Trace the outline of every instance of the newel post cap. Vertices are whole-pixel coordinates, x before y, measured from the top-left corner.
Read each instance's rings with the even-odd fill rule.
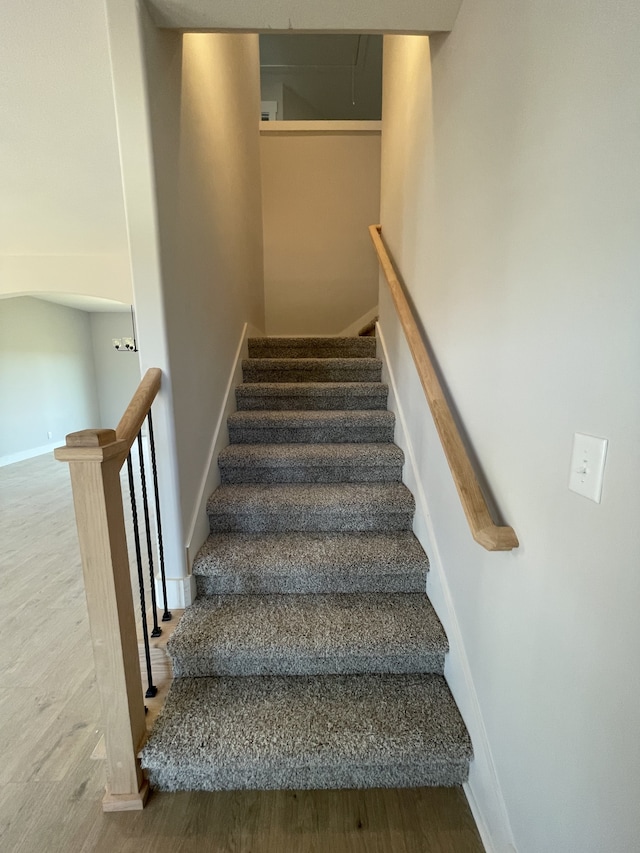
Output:
[[[71,433],[66,436],[66,447],[102,447],[116,441],[116,432],[112,429],[88,429]]]
[[[65,462],[78,461],[105,461],[119,455],[126,454],[128,447],[126,442],[117,438],[115,430],[111,429],[89,429],[67,434],[66,439],[66,445],[58,448],[53,452],[56,460]]]

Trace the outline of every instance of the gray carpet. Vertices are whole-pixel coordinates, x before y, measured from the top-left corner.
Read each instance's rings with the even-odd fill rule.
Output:
[[[462,784],[467,778],[472,749],[463,723],[443,676],[431,675],[275,676],[176,679],[164,709],[143,751],[142,760],[152,785],[163,790],[187,790],[388,787]]]
[[[211,532],[228,532],[341,531],[387,531],[410,530],[415,506],[413,496],[402,483],[339,484],[286,484],[282,485],[266,484],[230,484],[220,486],[209,499],[207,506]]]
[[[200,596],[226,594],[398,592],[424,593],[429,560],[410,530],[394,533],[309,533],[303,532],[254,534],[232,533],[212,534],[198,554],[193,567]]]
[[[371,358],[376,358],[376,339],[357,337],[338,338],[316,337],[291,337],[287,338],[265,338],[249,339],[249,358]]]
[[[184,615],[168,645],[175,677],[164,709],[141,755],[151,783],[162,790],[269,788],[380,787],[459,784],[466,780],[473,749],[443,675],[448,640],[425,592],[428,560],[412,531],[415,499],[402,483],[403,452],[393,443],[394,417],[386,409],[387,388],[381,382],[374,338],[251,339],[243,368],[244,382],[237,390],[238,411],[228,418],[230,444],[219,456],[221,483],[207,503],[211,534],[193,564],[199,598]]]
[[[404,455],[396,445],[390,443],[376,444],[361,443],[357,444],[233,444],[224,449],[219,456],[219,465],[222,483],[331,483],[382,482],[401,481]]]
[[[370,410],[366,411],[243,411],[232,414],[228,419],[229,440],[233,444],[241,443],[252,444],[260,442],[269,443],[358,443],[393,442],[395,419],[391,412]]]
[[[242,361],[244,382],[266,382],[283,383],[306,382],[375,382],[381,379],[381,361],[371,358],[309,358],[305,359],[285,358],[257,358]]]
[[[337,410],[341,411],[362,410],[385,410],[387,405],[388,386],[380,382],[300,382],[294,383],[260,382],[254,383],[246,382],[236,388],[236,399],[238,410],[267,410],[271,411],[284,410]]]
[[[203,598],[190,607],[168,643],[175,676],[348,674],[365,673],[405,673],[444,672],[444,654],[448,649],[446,636],[426,595],[361,593],[359,594],[287,595],[231,595]]]

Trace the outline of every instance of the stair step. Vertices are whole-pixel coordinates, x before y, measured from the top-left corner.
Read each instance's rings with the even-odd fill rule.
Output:
[[[472,750],[466,729],[443,677],[439,675],[260,676],[174,679],[164,707],[141,754],[151,785],[160,790],[291,789],[456,786],[466,781]]]
[[[404,454],[395,444],[364,443],[360,444],[232,444],[221,451],[218,461],[222,483],[310,483],[401,482]]]
[[[386,592],[425,593],[428,568],[427,556],[412,532],[403,531],[392,533],[308,533],[300,532],[256,535],[239,533],[212,534],[199,551],[193,566],[199,596],[236,593],[241,594]]]
[[[378,382],[316,382],[282,383],[262,382],[260,383],[246,383],[236,388],[236,402],[239,410],[382,410],[387,409],[388,386]]]
[[[415,504],[411,492],[402,483],[366,484],[342,484],[237,485],[221,485],[210,498],[207,507],[211,532],[244,532],[248,533],[292,531],[384,531],[411,530]]]
[[[244,359],[242,363],[244,382],[290,383],[303,382],[376,382],[381,380],[381,361],[373,358],[328,358],[322,359],[268,358]]]
[[[231,414],[228,419],[229,440],[232,444],[321,443],[348,443],[365,442],[370,443],[393,442],[395,417],[390,411],[242,411]]]
[[[249,358],[375,358],[376,352],[376,344],[375,340],[352,337],[341,338],[337,337],[289,337],[285,338],[250,338],[248,342]]]
[[[199,599],[186,610],[167,646],[172,661],[174,677],[388,673],[443,673],[448,643],[440,622],[425,594],[358,593],[350,594],[225,595]]]

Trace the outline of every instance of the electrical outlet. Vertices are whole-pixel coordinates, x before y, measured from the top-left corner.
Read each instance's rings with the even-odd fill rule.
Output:
[[[135,351],[135,340],[131,337],[122,338],[122,344],[124,348],[129,351]]]
[[[604,470],[608,441],[602,438],[576,433],[574,437],[569,483],[569,489],[597,503],[601,501]]]
[[[124,348],[123,345],[122,339],[118,338],[113,338],[112,341],[114,348],[119,351],[120,350]]]

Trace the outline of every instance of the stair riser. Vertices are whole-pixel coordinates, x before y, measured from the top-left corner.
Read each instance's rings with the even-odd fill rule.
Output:
[[[387,393],[386,389],[377,395],[348,395],[342,394],[319,396],[321,395],[301,395],[283,396],[237,393],[236,398],[238,411],[330,411],[387,410]]]
[[[400,482],[402,478],[402,465],[386,466],[329,465],[327,466],[315,466],[283,468],[240,467],[220,466],[221,482],[225,484],[242,484],[331,483],[345,482],[349,483]]]
[[[280,367],[268,364],[243,364],[243,382],[252,383],[266,382],[283,383],[310,382],[379,382],[381,378],[381,364],[354,364],[347,366],[333,365],[328,362],[324,364],[305,365],[301,363],[295,366]]]
[[[374,358],[376,354],[376,340],[371,338],[327,339],[310,338],[308,339],[249,339],[248,350],[250,358]]]
[[[411,571],[403,574],[372,571],[361,575],[346,572],[342,575],[338,575],[334,572],[307,572],[302,576],[298,573],[269,575],[263,571],[238,575],[221,571],[217,576],[195,575],[198,598],[207,597],[225,594],[312,594],[335,593],[425,593],[427,572]]]
[[[413,765],[389,763],[379,766],[319,767],[315,768],[301,767],[296,768],[272,766],[266,768],[258,764],[237,768],[233,766],[225,767],[218,764],[214,767],[203,767],[199,773],[192,772],[187,785],[180,771],[172,774],[171,769],[147,768],[147,774],[151,785],[157,790],[163,791],[198,790],[214,791],[223,790],[296,790],[322,789],[350,789],[428,787],[449,787],[463,785],[468,780],[469,760],[447,761],[430,761],[426,758],[421,765]]]
[[[368,531],[391,532],[412,529],[413,509],[403,512],[389,513],[353,510],[346,513],[347,508],[333,507],[323,512],[301,512],[294,506],[287,512],[260,510],[243,513],[236,512],[209,514],[211,532],[240,532],[249,533],[303,531],[326,532],[332,531],[347,532],[364,532]]]
[[[393,421],[389,423],[369,426],[365,425],[345,426],[339,424],[313,427],[275,427],[257,428],[229,425],[229,439],[231,444],[320,444],[327,443],[332,444],[351,443],[393,443],[394,433]]]
[[[209,659],[190,660],[171,655],[174,678],[183,677],[200,677],[280,675],[284,676],[383,673],[391,674],[444,673],[444,653],[428,653],[412,655],[389,655],[384,657],[363,655],[329,656],[316,657],[300,654],[290,656],[278,655],[269,656],[256,654],[248,655],[236,650],[226,653],[216,650]]]

